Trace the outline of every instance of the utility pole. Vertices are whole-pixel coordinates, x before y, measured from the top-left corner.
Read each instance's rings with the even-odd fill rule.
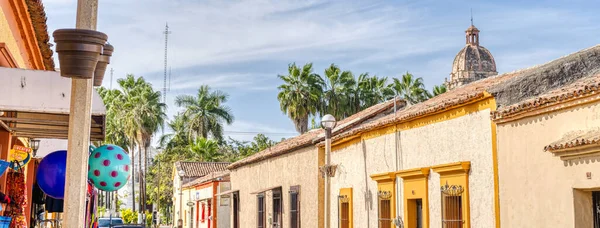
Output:
[[[66,167],[66,182],[70,185],[65,189],[64,200],[64,214],[63,227],[81,227],[85,222],[86,206],[88,155],[85,151],[89,151],[90,139],[91,115],[93,84],[93,80],[89,79],[71,78],[71,90],[70,109],[68,133],[68,149]],[[97,23],[97,16],[98,0],[78,0],[76,19],[76,28],[95,30]]]

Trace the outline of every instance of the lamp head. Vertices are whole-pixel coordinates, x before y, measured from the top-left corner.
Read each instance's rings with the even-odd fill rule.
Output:
[[[332,129],[336,126],[337,122],[335,118],[335,117],[330,114],[327,114],[321,118],[321,124],[322,128],[327,130],[328,129]]]

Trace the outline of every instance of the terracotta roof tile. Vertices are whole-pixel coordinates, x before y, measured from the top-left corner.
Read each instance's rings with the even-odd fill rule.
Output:
[[[250,164],[261,161],[284,154],[291,152],[297,149],[312,145],[312,140],[317,137],[319,133],[323,131],[322,129],[315,129],[307,132],[303,134],[283,141],[273,146],[262,151],[258,152],[243,159],[233,163],[226,168],[231,170]]]
[[[176,172],[182,170],[185,172],[184,177],[202,177],[213,172],[226,170],[226,167],[231,163],[227,162],[180,162],[175,162]]]
[[[203,183],[211,181],[217,178],[219,178],[228,179],[230,172],[229,170],[225,170],[223,171],[219,171],[213,172],[202,177],[194,179],[194,180],[183,185],[183,187],[195,186],[196,185],[203,184]]]
[[[50,39],[49,34],[47,28],[47,19],[42,0],[25,0],[28,8],[29,13],[35,33],[38,45],[40,49],[43,59],[45,70],[51,71],[55,71],[55,64],[53,58],[53,52],[51,48]]]
[[[321,129],[315,129],[298,136],[285,140],[273,146],[236,162],[227,167],[230,170],[235,169],[250,164],[288,153],[307,146],[313,145],[324,138],[324,131]],[[342,131],[378,114],[379,114],[388,110],[394,106],[393,99],[370,107],[338,122],[338,124],[334,130],[333,134]],[[404,106],[405,101],[397,100],[396,104],[400,107]]]
[[[397,123],[409,121],[418,117],[450,109],[463,104],[483,98],[486,92],[495,97],[497,105],[501,107],[509,106],[554,89],[560,90],[564,88],[573,88],[578,92],[564,95],[565,97],[597,90],[599,85],[593,86],[596,80],[594,75],[600,72],[600,44],[596,46],[582,50],[547,63],[524,69],[487,78],[459,87],[420,103],[408,107],[394,114],[393,113],[373,121],[367,121],[333,137],[334,141],[357,134]],[[578,79],[583,81],[576,83]]]
[[[600,74],[593,75],[595,76],[580,79],[572,84],[550,91],[540,96],[512,105],[501,108],[495,111],[491,114],[493,120],[497,120],[512,117],[524,112],[538,109],[580,98],[593,95],[598,93],[600,89]]]
[[[544,147],[544,151],[552,152],[557,150],[573,148],[585,146],[593,144],[600,144],[600,129],[596,128],[597,129],[582,130],[570,132],[566,134],[560,139]]]

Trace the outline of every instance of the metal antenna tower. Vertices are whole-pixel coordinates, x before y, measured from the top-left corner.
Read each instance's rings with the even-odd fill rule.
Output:
[[[165,36],[165,43],[164,62],[164,77],[163,96],[163,103],[166,103],[167,82],[167,66],[168,48],[168,37],[171,32],[169,29],[168,23],[166,23],[165,30],[163,33]]]
[[[171,77],[172,73],[171,75],[172,71],[171,73],[171,67],[169,67],[169,71],[168,86],[168,90],[170,93],[171,81]]]

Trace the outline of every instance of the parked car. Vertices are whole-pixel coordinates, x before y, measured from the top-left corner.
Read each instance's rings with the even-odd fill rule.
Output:
[[[116,226],[117,225],[122,225],[124,224],[122,219],[117,217],[113,218],[99,218],[98,221],[98,228],[112,228]]]
[[[141,224],[125,224],[123,225],[117,225],[112,228],[145,228],[145,225]]]

